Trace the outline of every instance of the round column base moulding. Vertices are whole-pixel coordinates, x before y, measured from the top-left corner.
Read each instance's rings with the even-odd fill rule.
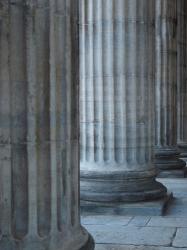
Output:
[[[158,148],[160,149],[155,149],[155,163],[156,167],[162,171],[163,170],[178,170],[183,169],[186,165],[186,164],[183,160],[179,158],[180,156],[180,152],[178,149],[174,148]]]
[[[81,200],[85,201],[102,202],[128,202],[149,201],[162,198],[167,195],[167,189],[160,183],[155,180],[155,175],[151,174],[147,171],[126,173],[127,172],[119,172],[115,171],[111,173],[112,172],[108,172],[103,171],[99,173],[100,172],[92,172],[92,173],[83,171],[81,174]]]
[[[180,158],[187,158],[187,143],[183,142],[185,143],[179,143],[178,145],[180,153]]]
[[[92,237],[84,228],[77,233],[77,237],[74,234],[72,238],[70,234],[67,238],[62,237],[62,233],[60,233],[52,234],[52,236],[46,237],[42,237],[31,235],[26,237],[22,239],[14,239],[11,237],[6,236],[2,236],[0,240],[0,249],[5,250],[58,250],[94,250],[95,245]]]
[[[87,236],[89,236],[87,241],[85,245],[84,243],[84,247],[83,245],[79,250],[94,250],[95,249],[95,245],[94,240],[90,234]]]

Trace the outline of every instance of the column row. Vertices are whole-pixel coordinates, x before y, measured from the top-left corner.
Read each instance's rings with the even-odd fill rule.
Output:
[[[156,139],[155,143],[156,147],[155,149],[156,159],[155,164],[158,170],[161,171],[161,176],[184,176],[184,168],[186,163],[179,158],[180,151],[177,146],[177,4],[181,1],[173,0],[157,0],[156,3],[156,42],[155,48],[156,48],[155,83],[155,129],[156,127],[155,135]]]
[[[187,72],[186,74],[187,66],[186,68],[187,62],[187,9],[187,4],[185,0],[179,0],[181,1],[177,1],[178,18],[177,41],[177,50],[178,54],[177,61],[177,92],[178,122],[178,126],[177,137],[178,145],[181,151],[181,155],[186,161],[187,155],[187,131],[186,127],[187,121]]]

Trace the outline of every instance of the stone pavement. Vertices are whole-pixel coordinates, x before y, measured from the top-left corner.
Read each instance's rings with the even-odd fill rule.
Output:
[[[82,217],[82,222],[84,225],[94,237],[96,244],[96,250],[187,250],[187,179],[160,179],[168,188],[168,189],[174,193],[174,199],[167,211],[166,216],[120,216],[108,215],[86,216]]]

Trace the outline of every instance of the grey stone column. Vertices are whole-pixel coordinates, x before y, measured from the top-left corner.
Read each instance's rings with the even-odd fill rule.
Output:
[[[156,103],[155,115],[156,133],[156,161],[155,161],[157,168],[161,171],[159,176],[166,176],[170,175],[177,176],[184,176],[184,170],[185,162],[179,159],[179,151],[177,145],[177,72],[177,0],[156,0],[156,73],[156,91],[155,89],[156,97],[155,99]]]
[[[116,202],[153,200],[165,196],[166,192],[166,188],[155,180],[155,168],[153,162],[153,140],[154,132],[153,128],[154,106],[154,92],[153,88],[154,84],[154,25],[155,7],[154,0],[117,0],[113,1],[107,0],[81,0],[81,9],[80,39],[81,67],[81,99],[80,97],[81,111],[81,196],[82,200],[93,202]]]
[[[5,250],[82,250],[93,249],[93,243],[88,233],[80,226],[79,209],[79,184],[78,117],[78,51],[77,20],[78,14],[77,1],[72,0],[68,1],[45,0],[41,1],[2,1],[0,16],[0,95],[0,185],[0,249]]]
[[[178,124],[177,139],[178,145],[181,151],[181,157],[187,159],[187,72],[186,74],[187,66],[187,40],[186,42],[187,36],[187,4],[185,0],[178,0],[177,3],[177,15],[178,19],[177,38],[177,55],[178,53],[177,62],[177,108],[178,106],[177,112]]]

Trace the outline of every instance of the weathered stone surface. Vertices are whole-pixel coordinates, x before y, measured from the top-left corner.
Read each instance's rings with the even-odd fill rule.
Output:
[[[1,1],[0,6],[0,250],[68,250],[93,249],[93,242],[86,230],[81,227],[79,213],[79,145],[78,140],[79,136],[78,87],[78,67],[79,63],[78,52],[78,31],[77,27],[78,15],[78,1],[37,0],[26,1],[22,0]]]
[[[155,145],[156,143],[155,150],[156,159],[155,162],[156,166],[160,171],[164,170],[174,170],[183,171],[182,169],[185,167],[186,163],[179,158],[180,152],[177,147],[177,107],[176,103],[177,97],[176,87],[177,77],[177,21],[176,23],[177,16],[177,0],[157,0],[156,3],[156,63],[155,67],[156,73],[155,96],[155,130],[156,138]]]

